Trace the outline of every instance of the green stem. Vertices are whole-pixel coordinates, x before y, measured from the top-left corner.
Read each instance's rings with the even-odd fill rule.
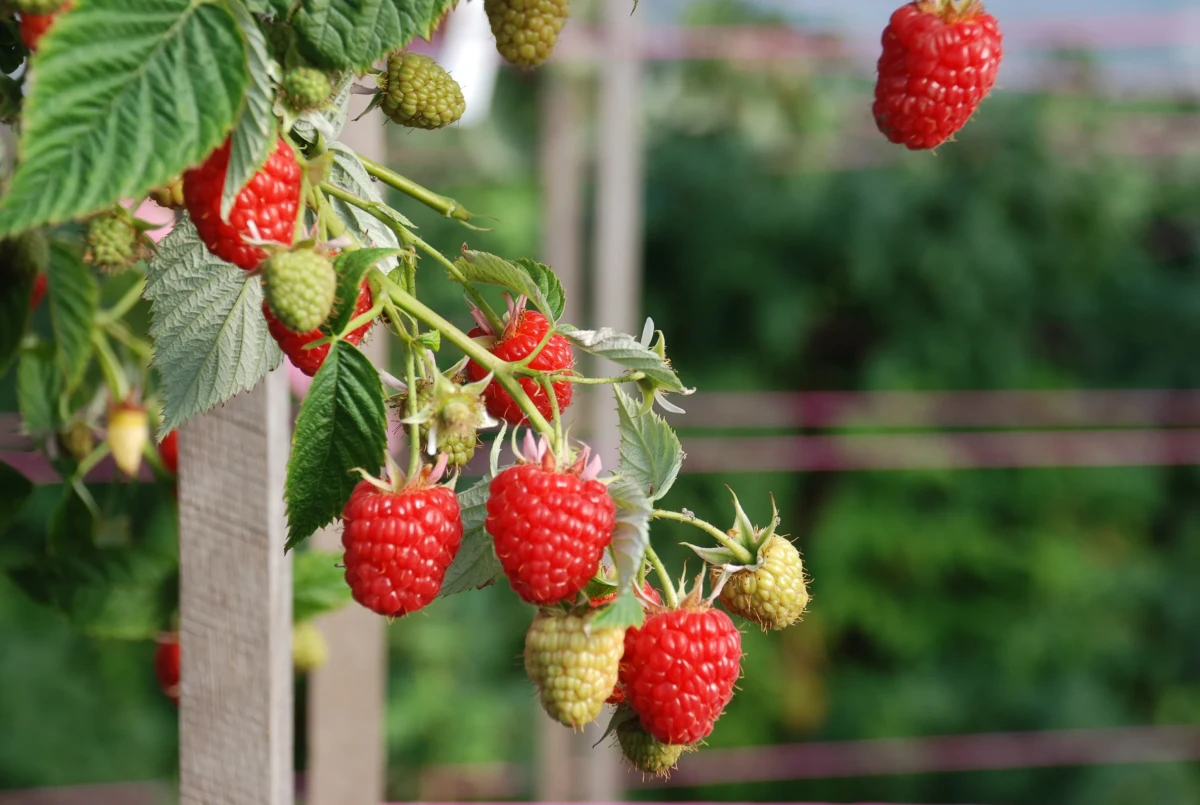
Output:
[[[369,174],[395,189],[426,205],[446,217],[466,222],[470,221],[472,215],[455,200],[442,196],[383,166],[360,155],[360,160]]]
[[[666,570],[665,566],[652,547],[647,546],[646,555],[659,578],[663,591],[663,596],[668,608],[673,609],[677,608],[678,602],[674,585]]]
[[[549,327],[540,341],[530,353],[525,358],[513,363],[514,369],[527,369],[529,365],[540,353],[548,343],[555,333],[555,327]]]
[[[405,344],[406,372],[406,383],[408,387],[407,401],[407,413],[409,418],[415,417],[418,412],[415,346],[411,341]],[[409,479],[415,477],[420,468],[422,449],[419,424],[414,422],[409,425],[410,456],[408,474]]]
[[[666,519],[688,524],[700,529],[712,536],[719,543],[733,554],[740,563],[748,565],[753,563],[755,558],[751,555],[749,551],[715,526],[694,516],[667,510],[655,509],[652,514],[652,519]]]
[[[327,183],[322,183],[321,188],[324,192],[337,198],[370,214],[394,232],[401,244],[418,248],[443,265],[454,280],[462,285],[476,306],[483,311],[494,331],[498,333],[503,329],[500,319],[478,290],[461,272],[454,263],[386,212],[389,208],[377,202],[367,201]],[[410,284],[415,284],[415,277]]]
[[[460,350],[468,357],[492,373],[495,379],[510,395],[526,416],[532,426],[540,433],[552,436],[554,432],[553,427],[537,409],[518,381],[514,378],[509,364],[493,355],[440,315],[403,290],[399,285],[384,275],[378,269],[374,269],[376,279],[381,289],[386,291],[394,304],[428,326],[438,330],[444,338]]]
[[[103,326],[120,319],[134,307],[141,298],[145,287],[145,278],[141,276],[112,307],[97,313],[95,321],[98,325]]]
[[[554,430],[554,442],[553,446],[556,453],[563,448],[563,435],[561,421],[561,414],[559,404],[553,388],[553,384],[546,376],[542,376],[539,381],[550,402],[552,414],[552,422]]]
[[[92,332],[92,340],[101,370],[109,387],[111,396],[115,402],[124,402],[129,396],[128,382],[119,360],[113,351],[103,331],[96,327]]]
[[[550,376],[555,380],[566,380],[572,383],[590,385],[617,384],[627,382],[634,382],[642,380],[646,376],[644,372],[636,371],[625,375],[612,377],[594,378],[573,374],[560,373]]]
[[[103,328],[108,335],[123,345],[140,358],[149,360],[153,354],[153,346],[148,342],[137,337],[123,321],[117,320],[107,324]]]
[[[341,336],[343,337],[347,334],[353,332],[365,324],[372,321],[376,318],[383,312],[385,305],[380,301],[376,301],[370,310],[353,318],[346,326]]]

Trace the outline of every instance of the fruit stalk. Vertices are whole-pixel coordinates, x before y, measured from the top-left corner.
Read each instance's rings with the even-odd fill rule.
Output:
[[[417,377],[415,352],[416,346],[410,339],[405,338],[405,359],[406,381],[408,388],[407,401],[407,415],[412,421],[409,425],[409,442],[410,458],[408,472],[410,478],[416,476],[420,469],[422,448],[419,423],[415,421],[418,411]]]
[[[499,318],[472,283],[467,280],[453,263],[441,253],[412,232],[389,214],[390,208],[377,202],[367,201],[327,183],[323,183],[321,187],[322,191],[368,213],[392,230],[402,244],[406,246],[415,246],[443,265],[454,280],[462,285],[476,306],[483,310],[494,330],[498,331],[502,329]]]
[[[99,366],[109,388],[111,397],[115,400],[123,401],[128,398],[129,394],[128,382],[123,368],[102,330],[95,327],[92,332],[92,341],[97,357]]]
[[[434,329],[471,359],[493,373],[495,379],[509,394],[525,414],[532,426],[540,433],[550,436],[554,433],[553,427],[541,414],[514,377],[509,364],[495,357],[447,320],[406,292],[376,268],[374,275],[381,289],[396,306]]]
[[[142,297],[145,286],[145,277],[140,277],[113,306],[97,313],[95,321],[98,326],[105,326],[124,317],[138,302]]]
[[[711,535],[719,543],[733,554],[741,564],[750,565],[756,560],[746,549],[715,526],[690,514],[686,514],[667,510],[656,509],[652,512],[651,519],[666,519],[688,524],[700,529]]]
[[[365,157],[359,156],[361,163],[371,176],[433,209],[446,217],[465,222],[470,221],[472,214],[453,199],[440,195],[385,167]]]
[[[674,585],[661,559],[649,544],[646,549],[646,556],[658,576],[663,589],[663,596],[668,609],[675,609],[678,605],[677,597]]]

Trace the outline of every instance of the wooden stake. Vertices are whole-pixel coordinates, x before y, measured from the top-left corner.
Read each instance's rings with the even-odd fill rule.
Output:
[[[184,805],[290,805],[293,801],[293,679],[291,652],[291,559],[285,552],[284,482],[290,435],[289,391],[285,372],[277,369],[257,387],[181,428],[179,442],[181,701],[180,706],[180,802]]]

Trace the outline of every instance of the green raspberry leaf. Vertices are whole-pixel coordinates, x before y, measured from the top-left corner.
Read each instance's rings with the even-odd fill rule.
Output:
[[[223,219],[227,219],[239,193],[258,170],[265,164],[277,141],[277,122],[273,112],[273,105],[279,77],[279,66],[271,59],[265,36],[252,16],[240,3],[233,3],[232,10],[246,43],[250,81],[247,89],[243,111],[231,136],[232,143],[229,163],[222,195],[220,213]]]
[[[155,343],[153,363],[159,373],[164,391],[163,422],[158,431],[163,436],[195,415],[215,407],[236,394],[254,387],[272,369],[282,362],[282,354],[270,335],[262,312],[263,292],[259,279],[209,254],[189,220],[185,219],[159,244],[157,256],[149,263],[145,297],[151,301],[152,324],[150,330]]]
[[[32,483],[21,473],[7,464],[0,462],[0,536],[4,535],[18,519],[25,504],[32,493],[33,487]]]
[[[514,261],[516,265],[527,273],[540,290],[550,311],[547,315],[552,322],[556,322],[563,314],[565,307],[565,293],[559,279],[550,268],[545,265],[526,258],[520,258]]]
[[[59,365],[67,390],[73,389],[83,376],[93,349],[92,332],[99,299],[99,290],[96,280],[75,249],[57,241],[52,247],[48,275],[47,294]]]
[[[334,311],[324,326],[331,333],[341,333],[353,318],[363,279],[367,271],[379,261],[399,254],[399,249],[381,248],[367,248],[342,253],[335,259],[334,266],[338,276],[338,283]]]
[[[333,343],[302,404],[293,435],[293,449],[287,467],[286,495],[289,530],[286,548],[290,550],[339,515],[361,477],[353,470],[361,469],[374,474],[381,469],[386,448],[387,423],[382,385],[377,370],[359,350],[343,341]]]
[[[558,329],[573,345],[586,352],[612,361],[629,370],[641,372],[656,383],[657,387],[667,391],[686,394],[692,392],[685,388],[668,362],[633,336],[606,327],[598,330],[579,330],[567,324],[560,324]]]
[[[329,150],[334,154],[328,182],[333,185],[366,201],[378,202],[382,199],[375,184],[352,149],[340,143],[333,143]],[[329,198],[329,203],[339,218],[360,240],[364,246],[399,249],[400,245],[394,232],[373,215],[335,198]],[[385,265],[388,271],[398,263],[394,258],[389,258]],[[410,224],[400,219],[400,223]]]
[[[476,251],[468,251],[454,263],[468,281],[496,285],[505,288],[518,295],[526,296],[532,304],[552,322],[556,321],[561,314],[565,303],[561,284],[549,269],[542,265],[526,260],[515,264],[489,253]]]
[[[637,480],[651,501],[660,499],[668,493],[680,470],[684,456],[680,442],[675,432],[660,415],[653,411],[643,411],[641,405],[615,384],[613,388],[617,404],[620,440],[619,449],[620,463],[617,473]]]
[[[403,47],[416,37],[429,38],[439,21],[455,4],[458,0],[301,0],[299,10],[293,19],[303,52],[317,64],[331,68],[365,68],[389,52]]]
[[[293,557],[293,623],[298,624],[314,617],[340,609],[351,600],[351,591],[345,581],[344,568],[340,567],[341,554],[337,552],[306,550],[296,552]]]
[[[169,625],[169,620],[178,600],[178,564],[175,557],[136,547],[103,549],[89,548],[56,558],[43,558],[33,565],[11,572],[12,580],[30,597],[59,611],[80,631],[92,636],[111,639],[143,640],[152,638]]]
[[[36,436],[56,431],[62,423],[59,408],[59,401],[63,392],[63,376],[57,365],[57,352],[53,343],[42,341],[33,346],[23,349],[19,361],[17,373],[17,401],[22,420],[22,428],[25,433]]]
[[[61,17],[42,40],[31,67],[35,77],[25,102],[18,168],[0,210],[0,234],[17,232],[41,224],[61,222],[102,209],[122,198],[137,198],[205,158],[222,141],[239,115],[248,80],[245,42],[226,4],[196,0],[86,0]]]
[[[653,507],[637,481],[627,477],[619,477],[607,487],[617,506],[617,518],[611,549],[616,561],[620,591],[616,600],[596,617],[592,624],[597,627],[625,627],[641,625],[645,614],[634,593],[634,586],[645,561],[646,551],[650,544],[649,527]]]
[[[502,568],[495,554],[492,541],[485,528],[487,499],[492,476],[488,475],[471,488],[458,494],[463,526],[463,540],[459,551],[446,574],[438,597],[442,597],[485,587],[493,583],[502,574]]]

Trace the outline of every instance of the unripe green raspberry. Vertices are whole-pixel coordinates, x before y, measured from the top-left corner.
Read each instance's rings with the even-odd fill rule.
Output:
[[[140,244],[140,234],[126,221],[116,215],[105,215],[92,220],[87,233],[88,261],[105,273],[112,274],[118,273],[130,267],[139,258]]]
[[[272,313],[285,327],[294,332],[304,334],[317,329],[328,317],[335,300],[337,277],[330,259],[315,251],[303,249],[277,253],[267,261],[264,271],[265,296]]]
[[[292,653],[294,670],[298,673],[307,673],[323,666],[328,658],[328,649],[327,644],[320,630],[310,621],[306,621],[293,625],[293,638]]]
[[[550,56],[569,14],[569,0],[485,0],[485,10],[500,54],[511,64],[524,67],[537,67]]]
[[[58,442],[60,447],[77,462],[81,462],[91,454],[95,447],[95,439],[91,427],[81,420],[72,420],[58,435]]]
[[[319,108],[329,99],[333,91],[333,87],[329,77],[324,71],[310,67],[296,67],[287,71],[282,81],[282,90],[285,98],[294,109],[303,110]]]
[[[802,561],[798,551],[790,541],[775,534],[763,546],[759,555],[761,565],[757,568],[739,571],[728,578],[719,596],[720,601],[726,609],[767,629],[778,630],[789,626],[801,617],[809,601]],[[722,571],[715,567],[712,572],[714,583]]]
[[[423,444],[428,441],[430,428],[436,426],[434,433],[434,442],[437,453],[446,453],[449,467],[461,467],[466,465],[473,456],[478,443],[478,424],[486,418],[485,402],[479,396],[457,391],[445,395],[436,401],[436,406],[428,420],[420,424],[420,434]],[[423,409],[435,402],[433,383],[423,382],[418,392],[418,409]]]
[[[57,11],[65,4],[66,0],[13,0],[13,5],[19,13],[30,15],[43,15],[53,13]]]
[[[527,633],[525,643],[525,667],[529,677],[539,689],[542,705],[548,714],[566,726],[577,727],[590,723],[598,717],[617,680],[620,661],[624,651],[624,629],[611,627],[594,629],[589,627],[597,612],[593,611],[582,617],[557,610],[541,609]]]
[[[395,122],[405,126],[424,129],[438,129],[457,121],[465,111],[465,102],[459,85],[444,69],[428,56],[413,53],[395,52],[389,55],[381,105],[385,113]]]
[[[645,731],[636,717],[619,725],[616,731],[618,742],[623,755],[637,771],[660,777],[667,777],[684,751],[688,748],[684,745],[673,745],[663,743]]]

